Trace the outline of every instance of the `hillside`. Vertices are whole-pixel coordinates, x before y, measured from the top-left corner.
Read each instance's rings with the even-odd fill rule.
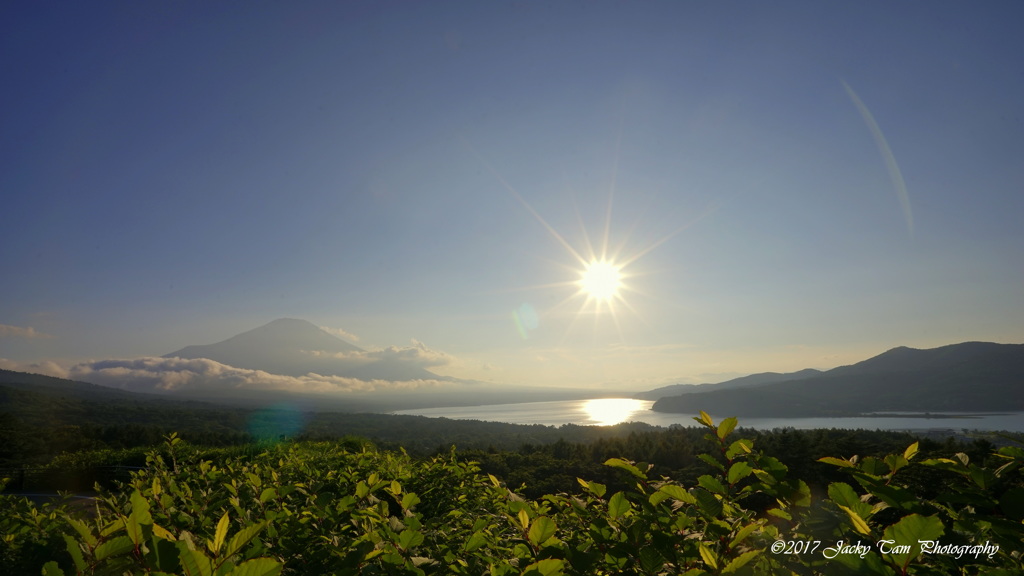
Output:
[[[900,347],[855,364],[836,368],[813,376],[740,389],[699,391],[660,399],[652,406],[655,411],[678,413],[694,413],[702,409],[710,413],[744,416],[792,417],[807,416],[845,416],[871,412],[968,412],[1024,411],[1024,345],[969,342],[924,350]]]
[[[718,383],[690,384],[675,384],[635,394],[633,398],[645,400],[657,400],[666,397],[694,392],[704,392],[712,390],[720,390],[733,389],[807,378],[821,374],[821,371],[813,369],[805,369],[797,372],[788,373],[764,372],[736,378]]]

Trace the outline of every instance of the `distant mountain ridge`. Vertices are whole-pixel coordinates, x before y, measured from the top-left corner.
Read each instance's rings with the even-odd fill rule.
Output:
[[[15,389],[34,393],[39,392],[69,398],[91,400],[113,400],[139,399],[159,401],[160,397],[155,394],[149,394],[125,391],[95,384],[38,374],[27,373],[0,369],[0,388]]]
[[[658,399],[652,408],[656,411],[675,413],[695,413],[700,410],[718,415],[787,417],[806,416],[847,416],[870,412],[964,412],[1024,411],[1024,344],[1001,344],[981,342],[966,342],[926,350],[898,347],[858,363],[807,376],[766,383],[722,389],[718,387]]]
[[[787,373],[766,372],[753,374],[717,383],[691,384],[675,384],[635,394],[634,398],[645,400],[659,400],[660,398],[693,392],[703,392],[712,389],[717,390],[730,389],[769,384],[777,382],[807,378],[821,374],[821,370],[811,369],[805,369],[797,372]]]
[[[393,358],[378,357],[327,332],[306,320],[283,318],[213,344],[188,346],[162,357],[167,358],[205,358],[231,366],[290,376],[303,376],[312,372],[326,376],[339,376],[364,380],[408,381],[415,380],[454,380],[434,373],[419,366]]]

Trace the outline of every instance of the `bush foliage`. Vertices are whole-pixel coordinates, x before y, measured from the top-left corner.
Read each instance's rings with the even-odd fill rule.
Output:
[[[917,443],[886,457],[821,458],[821,462],[849,474],[846,481],[830,482],[826,494],[817,495],[783,463],[736,434],[733,417],[716,424],[704,413],[698,418],[713,449],[700,457],[707,471],[690,485],[652,474],[649,465],[613,457],[604,463],[621,476],[614,485],[579,478],[579,490],[528,498],[453,452],[426,459],[414,459],[402,451],[382,451],[355,442],[289,443],[256,450],[201,451],[171,435],[124,484],[82,507],[69,499],[37,505],[23,498],[0,496],[0,574],[183,574],[188,576],[306,574],[606,575],[617,574],[1019,574],[1024,568],[1024,483],[1021,478],[1024,448],[1000,447],[988,462],[974,462],[963,452],[952,458],[921,458]],[[939,479],[927,495],[909,487],[923,473]]]

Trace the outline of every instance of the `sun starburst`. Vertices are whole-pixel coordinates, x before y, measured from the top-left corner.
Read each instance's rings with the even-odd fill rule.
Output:
[[[613,200],[615,196],[617,161],[613,164],[607,204],[604,210],[603,234],[593,235],[584,221],[577,205],[576,212],[583,238],[572,244],[565,235],[554,227],[507,181],[499,174],[483,156],[476,154],[479,160],[508,192],[517,200],[565,251],[571,259],[571,263],[561,265],[568,271],[569,279],[557,282],[525,287],[525,289],[576,288],[573,292],[546,310],[539,316],[556,315],[558,310],[579,301],[579,306],[571,317],[563,339],[569,335],[578,321],[584,317],[593,317],[594,329],[589,331],[596,334],[598,324],[604,318],[611,318],[621,342],[625,340],[619,318],[620,309],[626,309],[636,316],[640,316],[627,297],[631,293],[640,293],[633,285],[632,279],[638,276],[635,270],[627,270],[639,260],[708,214],[711,206],[690,221],[661,237],[632,250],[626,250],[639,221],[613,246],[611,239]],[[522,304],[532,322],[523,321],[523,313],[517,312],[514,316],[518,325],[535,327],[540,323],[538,315],[531,305]],[[520,333],[524,338],[528,337],[529,329],[520,327]],[[591,242],[591,237],[599,237],[598,246]]]
[[[578,282],[581,292],[589,298],[606,302],[612,301],[617,295],[622,283],[621,267],[612,262],[603,260],[590,260],[580,274],[580,278]]]

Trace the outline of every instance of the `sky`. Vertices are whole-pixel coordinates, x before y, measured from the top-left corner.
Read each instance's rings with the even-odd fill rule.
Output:
[[[926,348],[969,340],[1024,343],[1024,37],[1018,33],[1024,10],[1020,2],[600,2],[6,3],[0,17],[0,363],[10,368],[161,356],[187,345],[214,343],[281,317],[306,318],[369,350],[417,348],[449,359],[431,369],[440,374],[503,384],[641,390],[672,383],[717,381],[754,372],[826,368],[857,362],[899,345]],[[580,279],[587,262],[603,260],[618,268],[620,285],[608,301],[581,293]]]

